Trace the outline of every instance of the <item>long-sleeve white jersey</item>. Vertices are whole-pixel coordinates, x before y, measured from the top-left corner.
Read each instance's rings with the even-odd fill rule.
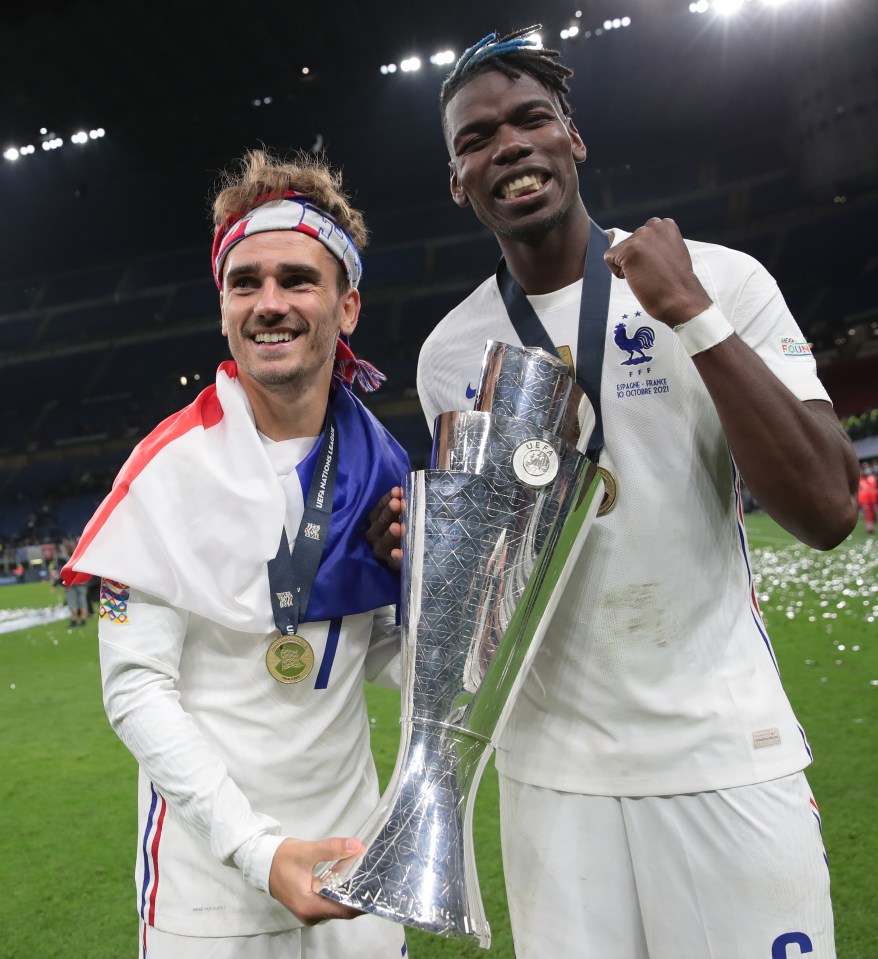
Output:
[[[392,607],[331,621],[300,624],[299,633],[313,648],[314,666],[301,683],[279,683],[268,673],[266,655],[272,637],[228,629],[131,589],[124,617],[101,619],[99,630],[105,707],[112,726],[139,763],[137,886],[138,907],[145,922],[172,933],[206,936],[250,935],[300,926],[296,917],[267,894],[268,875],[274,851],[285,836],[311,840],[336,835],[356,835],[379,797],[371,751],[363,679],[398,685],[398,632]]]

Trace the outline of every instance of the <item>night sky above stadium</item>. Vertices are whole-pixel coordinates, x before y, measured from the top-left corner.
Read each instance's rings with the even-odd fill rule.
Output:
[[[207,241],[207,194],[219,171],[244,150],[261,142],[283,151],[322,146],[366,210],[426,203],[447,196],[447,169],[436,104],[439,82],[448,68],[428,63],[430,53],[450,48],[456,53],[485,34],[543,21],[543,37],[576,72],[572,100],[593,168],[636,163],[645,156],[668,159],[737,143],[782,152],[790,101],[799,79],[820,57],[843,56],[850,45],[878,36],[875,0],[790,0],[785,8],[769,11],[753,0],[732,18],[692,14],[687,0],[599,0],[589,3],[461,2],[295,3],[266,0],[258,4],[197,0],[191,2],[85,0],[5,7],[0,17],[3,45],[0,151],[33,143],[37,151],[13,162],[0,158],[0,200],[4,221],[0,278],[30,275]],[[420,71],[382,75],[379,67],[415,54],[424,61]],[[78,146],[68,140],[74,132],[105,127],[106,137]],[[40,142],[53,134],[65,141],[60,149],[44,152]],[[603,22],[628,16],[631,25],[604,31]],[[558,32],[575,24],[580,30],[575,40],[561,40]]]

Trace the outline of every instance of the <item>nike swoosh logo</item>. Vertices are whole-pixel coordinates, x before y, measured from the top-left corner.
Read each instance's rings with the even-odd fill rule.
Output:
[[[466,398],[471,399],[475,397],[478,392],[468,384],[466,390]]]

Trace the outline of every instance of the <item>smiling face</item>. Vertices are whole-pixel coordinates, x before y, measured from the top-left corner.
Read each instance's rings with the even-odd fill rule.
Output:
[[[299,232],[273,231],[248,236],[231,249],[224,265],[221,305],[223,334],[228,338],[230,351],[239,368],[239,376],[246,391],[254,383],[270,392],[293,392],[301,395],[313,390],[325,399],[329,389],[338,334],[354,332],[361,304],[356,289],[339,292],[339,263],[320,241]]]
[[[581,204],[576,164],[585,159],[586,149],[573,122],[563,114],[555,96],[538,81],[526,73],[514,80],[493,69],[475,76],[457,92],[447,106],[445,116],[446,140],[451,154],[451,196],[459,206],[471,205],[479,220],[499,237],[527,239],[541,237],[565,219],[575,204]]]

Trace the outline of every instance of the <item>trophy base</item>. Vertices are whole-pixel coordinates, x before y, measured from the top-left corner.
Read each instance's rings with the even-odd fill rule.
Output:
[[[449,727],[440,728],[428,721],[413,720],[408,726],[409,739],[394,776],[378,808],[360,833],[367,851],[338,872],[330,866],[320,871],[321,895],[364,912],[378,915],[409,927],[451,938],[476,937],[483,948],[490,946],[490,928],[484,915],[472,849],[472,809],[478,783],[492,751],[488,742]]]
[[[425,912],[419,910],[419,903],[400,894],[394,895],[391,902],[372,901],[364,896],[357,897],[346,894],[343,889],[336,890],[329,886],[325,886],[320,891],[320,895],[353,908],[376,915],[415,929],[448,938],[462,938],[476,936],[482,948],[490,948],[490,928],[486,920],[478,925],[471,924],[467,917],[459,917],[435,907]]]

